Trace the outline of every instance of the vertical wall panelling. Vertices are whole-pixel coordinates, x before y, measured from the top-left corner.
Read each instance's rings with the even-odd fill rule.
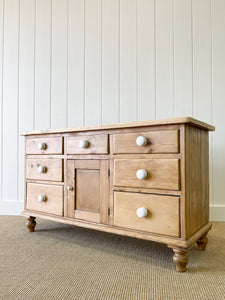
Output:
[[[146,120],[155,118],[155,42],[154,44],[155,36],[155,30],[154,26],[155,22],[155,17],[154,13],[155,9],[154,0],[138,0],[137,3],[137,59],[138,93],[138,120]]]
[[[84,0],[69,0],[68,5],[68,105],[67,109],[68,119],[68,126],[80,126],[84,125],[83,121],[84,110],[83,112],[84,106]]]
[[[2,196],[5,201],[17,200],[17,181],[18,161],[17,157],[18,145],[18,76],[18,52],[19,38],[18,40],[19,32],[19,0],[5,0],[4,21],[4,58],[3,62],[4,66],[3,75],[4,76],[3,83],[3,153],[2,170],[4,170],[4,175],[2,179],[3,184],[2,189]]]
[[[137,120],[138,113],[137,96],[138,92],[137,91],[137,14],[137,0],[120,0],[120,121],[122,122],[133,121]]]
[[[159,0],[155,1],[156,5],[156,11],[155,9],[156,17],[156,80],[156,118],[165,118],[174,116],[174,58],[173,35],[173,0]]]
[[[212,75],[211,71],[212,65],[211,40],[211,0],[197,0],[193,2],[192,8],[193,26],[193,116],[207,122],[212,122],[212,107],[211,103],[212,99]],[[213,179],[211,169],[212,171],[212,134],[210,137],[210,150],[209,154],[210,158],[210,184],[211,188],[210,192],[212,197],[212,183]],[[211,196],[211,204],[213,200]]]
[[[110,123],[119,122],[119,0],[103,0],[102,3],[102,123]]]
[[[36,21],[35,44],[35,121],[35,129],[45,129],[50,127],[50,117],[51,77],[51,0],[36,0]]]
[[[19,65],[19,131],[29,130],[33,129],[34,91],[34,44],[35,22],[35,0],[20,0],[20,22]],[[18,199],[23,200],[24,184],[24,138],[19,136],[19,147],[18,156],[19,160],[18,181]]]
[[[3,81],[3,48],[4,42],[3,44],[4,30],[4,4],[3,0],[0,0],[0,202],[2,199],[2,177],[3,173],[2,168],[2,130],[3,120],[2,103]]]
[[[193,93],[193,113],[194,117],[199,118],[204,121],[211,122],[211,23],[210,0],[194,0],[193,3],[193,74],[194,78]]]
[[[211,219],[224,221],[225,205],[223,190],[225,171],[225,139],[224,135],[225,127],[224,119],[225,105],[225,0],[219,0],[0,0],[0,202],[0,213],[18,213],[22,210],[24,162],[24,139],[18,135],[20,131],[53,127],[77,126],[183,116],[192,116],[216,125],[216,133],[210,133],[210,191]]]
[[[215,204],[222,207],[223,205],[223,210],[221,210],[221,217],[224,216],[225,211],[224,190],[225,166],[225,161],[224,157],[225,149],[225,115],[225,47],[225,37],[224,33],[225,23],[225,1],[221,0],[213,0],[212,3],[212,25],[213,37],[212,41],[213,61],[212,67],[213,89],[213,121],[216,127],[216,131],[213,137],[214,144],[213,155],[213,177]]]
[[[174,96],[175,104],[175,117],[188,116],[192,116],[192,0],[174,0],[174,80],[175,92]]]
[[[85,125],[92,125],[101,123],[101,106],[102,108],[101,81],[102,78],[101,73],[101,41],[102,37],[101,26],[101,0],[85,0]]]
[[[51,127],[54,128],[58,127],[61,128],[66,127],[67,90],[67,1],[56,0],[52,0],[52,49],[51,56],[52,54],[51,65],[52,74],[51,85]]]

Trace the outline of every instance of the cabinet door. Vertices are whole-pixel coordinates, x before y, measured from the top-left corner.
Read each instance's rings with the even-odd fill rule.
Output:
[[[66,190],[67,198],[67,206],[65,212],[67,217],[89,221],[97,223],[108,223],[108,202],[109,188],[108,165],[108,160],[67,160]]]

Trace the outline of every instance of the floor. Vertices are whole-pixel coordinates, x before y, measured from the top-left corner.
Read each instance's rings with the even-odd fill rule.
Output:
[[[0,300],[15,299],[21,300],[32,299],[73,299],[78,300],[86,299],[90,300],[111,299],[138,299],[142,300],[157,299],[215,299],[221,300],[225,299],[225,223],[214,222],[213,227],[209,234],[209,242],[206,251],[199,251],[195,245],[188,254],[189,258],[188,270],[185,274],[176,272],[172,261],[172,250],[161,244],[94,231],[39,219],[37,221],[36,232],[30,234],[25,227],[25,218],[12,216],[0,216]]]

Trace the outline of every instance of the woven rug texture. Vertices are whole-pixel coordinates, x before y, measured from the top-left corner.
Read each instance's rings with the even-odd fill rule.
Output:
[[[195,245],[188,253],[189,260],[187,273],[176,273],[172,258],[173,252],[166,245],[127,237],[120,236],[48,221],[41,219],[37,219],[36,233],[29,233],[25,225],[26,218],[17,216],[0,216],[0,300],[14,299],[23,300],[29,299],[42,300],[52,299],[97,300],[125,299],[129,300],[138,299],[142,300],[157,299],[201,299],[206,300],[210,299],[221,300],[225,299],[225,223],[214,221],[212,230],[208,233],[209,241],[206,251],[199,251]]]

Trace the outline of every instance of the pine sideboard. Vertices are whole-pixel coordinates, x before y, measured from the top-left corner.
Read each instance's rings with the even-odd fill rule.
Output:
[[[210,125],[189,117],[179,118],[75,128],[55,129],[27,132],[21,132],[25,137],[25,206],[22,215],[27,217],[27,227],[30,232],[34,231],[37,217],[88,228],[162,243],[173,249],[173,260],[177,271],[184,272],[188,262],[187,251],[196,243],[199,250],[204,250],[208,241],[206,235],[211,227],[209,219],[209,131],[215,131],[214,126]]]

